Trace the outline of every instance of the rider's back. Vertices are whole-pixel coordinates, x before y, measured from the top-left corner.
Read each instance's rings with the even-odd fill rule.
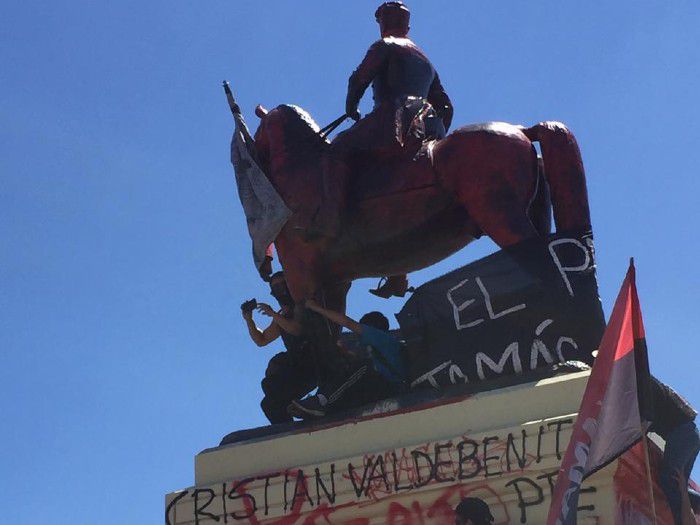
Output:
[[[372,80],[373,95],[375,106],[379,106],[383,103],[394,103],[408,96],[427,98],[436,74],[434,67],[425,55],[410,38],[385,37],[374,43],[369,50],[366,61],[358,69],[353,76],[364,76],[363,66],[367,65],[367,69],[374,69]]]

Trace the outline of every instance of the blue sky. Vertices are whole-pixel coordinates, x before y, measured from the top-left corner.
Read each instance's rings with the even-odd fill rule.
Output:
[[[5,3],[0,9],[0,234],[0,418],[0,490],[7,502],[1,517],[9,523],[38,523],[50,514],[52,523],[161,523],[164,493],[193,483],[193,454],[217,443],[226,432],[265,423],[259,408],[259,379],[276,348],[258,349],[248,340],[238,304],[249,297],[267,298],[266,288],[252,268],[249,242],[227,155],[232,123],[219,83],[228,78],[251,126],[255,126],[254,104],[298,103],[323,125],[342,113],[347,77],[378,33],[373,18],[376,1],[207,1],[36,2]],[[653,372],[700,406],[697,376],[698,212],[700,53],[697,2],[483,2],[413,1],[413,37],[432,59],[455,106],[455,125],[491,120],[529,124],[549,118],[566,122],[578,137],[587,170],[603,303],[608,313],[631,256],[635,256]],[[483,239],[439,265],[410,276],[418,284],[495,250],[490,242]],[[372,282],[360,281],[350,293],[349,313],[356,316],[372,308],[397,313],[402,302],[378,300],[366,293]]]

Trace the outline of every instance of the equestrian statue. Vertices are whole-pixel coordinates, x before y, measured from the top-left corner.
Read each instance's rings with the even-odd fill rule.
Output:
[[[405,291],[405,274],[435,264],[485,234],[502,248],[549,234],[552,207],[557,231],[585,231],[591,228],[585,176],[580,152],[573,134],[560,122],[542,122],[529,128],[496,121],[461,127],[447,134],[454,110],[436,71],[424,53],[408,37],[410,12],[402,2],[386,2],[375,12],[382,38],[372,45],[361,64],[350,77],[344,118],[357,120],[354,125],[331,141],[307,112],[294,105],[281,105],[269,111],[260,106],[255,109],[260,122],[253,138],[243,132],[251,162],[235,162],[237,176],[254,161],[288,210],[273,240],[292,298],[301,306],[309,298],[332,310],[344,312],[346,296],[353,279],[389,276],[388,288],[377,290],[384,296]],[[374,110],[362,119],[358,112],[358,102],[371,82],[374,95]],[[229,92],[229,102],[235,118],[242,123],[240,111]],[[534,143],[539,142],[542,158],[539,163]],[[270,269],[257,262],[263,275]]]

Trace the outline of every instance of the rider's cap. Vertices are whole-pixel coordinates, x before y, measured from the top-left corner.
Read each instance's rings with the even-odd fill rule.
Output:
[[[390,2],[385,2],[379,6],[375,13],[375,17],[378,22],[382,21],[389,27],[395,27],[407,29],[409,24],[410,16],[410,11],[404,3],[400,1],[388,1]]]

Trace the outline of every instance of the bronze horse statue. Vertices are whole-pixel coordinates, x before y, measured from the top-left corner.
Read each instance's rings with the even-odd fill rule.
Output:
[[[293,214],[274,242],[292,297],[299,304],[308,298],[315,298],[333,309],[344,311],[346,295],[354,279],[408,273],[437,263],[486,233],[502,249],[524,240],[550,233],[550,212],[552,207],[557,231],[590,230],[590,217],[584,170],[579,149],[573,134],[560,122],[543,122],[529,128],[498,122],[461,127],[442,139],[425,144],[420,155],[399,154],[362,165],[353,172],[340,234],[334,238],[305,236],[296,217],[313,215],[322,197],[321,160],[331,146],[308,113],[295,106],[281,105],[268,112],[260,106],[255,110],[261,121],[255,135],[255,149],[260,166]],[[543,160],[543,170],[539,163],[533,142],[539,142]]]

